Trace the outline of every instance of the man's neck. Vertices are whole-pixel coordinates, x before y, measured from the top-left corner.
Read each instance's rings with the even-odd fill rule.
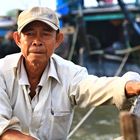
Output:
[[[47,65],[35,65],[24,63],[25,68],[27,73],[27,75],[30,85],[33,91],[34,90],[35,90],[40,81],[40,80],[45,69]]]

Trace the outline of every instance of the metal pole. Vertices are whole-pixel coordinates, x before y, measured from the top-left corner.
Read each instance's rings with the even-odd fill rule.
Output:
[[[92,108],[91,108],[82,119],[75,127],[69,134],[67,138],[69,139],[80,127],[90,115],[94,110],[95,108],[96,107]]]

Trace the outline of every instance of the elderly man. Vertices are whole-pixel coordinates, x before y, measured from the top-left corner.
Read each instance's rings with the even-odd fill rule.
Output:
[[[55,49],[63,42],[63,35],[59,27],[59,21],[55,12],[48,8],[42,7],[34,7],[24,11],[19,15],[17,23],[18,27],[17,32],[14,32],[14,40],[21,50],[21,53],[13,54],[6,57],[0,60],[0,139],[3,140],[66,140],[71,126],[75,105],[81,108],[94,107],[105,104],[115,104],[120,110],[122,107],[124,102],[130,97],[140,94],[140,82],[136,81],[134,77],[140,77],[137,73],[130,73],[126,76],[120,77],[98,77],[93,75],[89,75],[86,68],[77,65],[60,57],[54,53]],[[131,78],[128,77],[133,74],[136,75]]]

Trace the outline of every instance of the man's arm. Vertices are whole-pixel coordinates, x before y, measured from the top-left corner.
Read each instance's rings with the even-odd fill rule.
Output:
[[[10,130],[10,129],[6,131],[1,135],[3,136],[0,136],[0,140],[37,140],[37,139],[31,136],[27,135],[24,134],[19,131],[15,130]]]

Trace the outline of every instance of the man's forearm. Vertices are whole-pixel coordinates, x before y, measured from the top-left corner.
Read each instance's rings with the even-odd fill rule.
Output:
[[[135,96],[140,94],[140,82],[132,81],[130,81],[126,83],[125,88],[126,96],[129,97]]]
[[[5,131],[2,135],[1,137],[0,135],[0,140],[36,140],[38,139],[31,137],[33,136],[26,135],[20,132],[21,131],[13,130],[9,130]]]

